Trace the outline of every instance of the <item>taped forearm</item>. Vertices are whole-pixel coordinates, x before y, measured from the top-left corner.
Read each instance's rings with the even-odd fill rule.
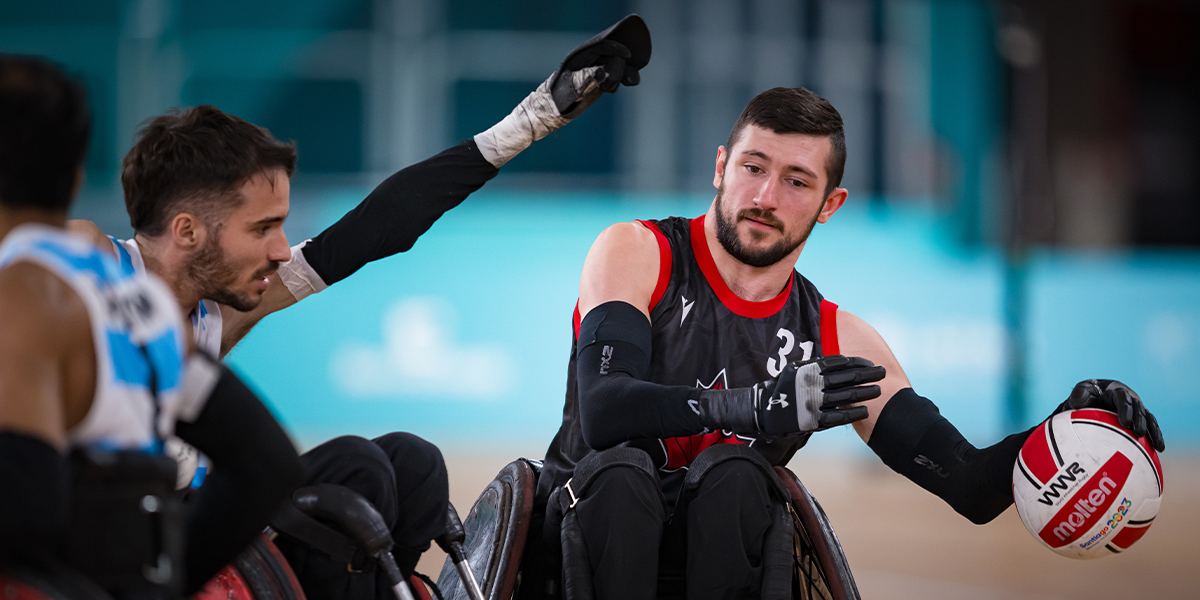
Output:
[[[254,394],[224,365],[213,363],[217,371],[207,401],[194,419],[177,421],[175,434],[208,456],[214,466],[199,491],[188,523],[187,574],[187,593],[194,592],[228,563],[265,527],[280,505],[302,481],[302,471],[296,451],[280,426]]]
[[[508,115],[498,123],[487,130],[476,135],[473,140],[478,146],[481,153],[491,164],[498,168],[513,158],[536,141],[568,123],[570,119],[559,114],[550,89],[551,78],[542,83],[530,94]]]
[[[483,157],[474,141],[465,141],[430,158],[400,170],[381,183],[355,208],[300,248],[307,266],[320,280],[320,289],[348,277],[369,262],[405,251],[447,211],[455,207],[497,174],[499,170]]]
[[[890,468],[946,501],[955,511],[977,524],[987,523],[1003,512],[1013,501],[1011,487],[1013,466],[1024,442],[1032,430],[1012,435],[991,446],[979,449],[970,444],[946,418],[942,417],[933,402],[918,395],[910,388],[905,388],[892,397],[884,407],[876,423],[868,445]]]

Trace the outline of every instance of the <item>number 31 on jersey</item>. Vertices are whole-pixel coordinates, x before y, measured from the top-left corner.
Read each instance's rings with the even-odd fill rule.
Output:
[[[782,373],[783,369],[788,363],[788,356],[794,349],[797,345],[803,350],[803,356],[798,360],[803,361],[811,360],[813,345],[813,341],[806,341],[796,344],[794,334],[789,330],[785,328],[780,328],[776,335],[782,342],[782,344],[778,351],[778,358],[774,357],[768,358],[766,366],[769,373],[772,377],[777,377]]]

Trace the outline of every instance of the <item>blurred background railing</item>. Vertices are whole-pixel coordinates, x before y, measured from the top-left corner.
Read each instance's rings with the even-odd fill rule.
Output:
[[[830,99],[847,123],[849,204],[829,225],[818,228],[798,267],[831,299],[873,323],[890,343],[916,386],[980,444],[1037,421],[1083,377],[1118,377],[1140,391],[1162,422],[1169,446],[1200,448],[1200,416],[1193,379],[1200,370],[1200,49],[1200,9],[1188,2],[880,0],[636,0],[584,3],[561,0],[79,0],[0,3],[0,51],[50,56],[87,81],[95,114],[86,188],[76,212],[118,236],[129,235],[117,173],[139,123],[172,107],[214,104],[296,142],[300,155],[287,230],[294,242],[314,234],[356,203],[383,177],[491,126],[555,68],[565,52],[630,11],[643,15],[654,35],[654,55],[637,88],[624,89],[509,163],[499,177],[436,225],[409,254],[392,258],[263,323],[232,356],[306,446],[336,434],[411,429],[447,447],[507,445],[537,455],[558,427],[578,270],[594,235],[613,221],[702,213],[710,202],[713,161],[743,105],[758,92],[773,86],[807,86]],[[817,447],[862,449],[848,430],[818,435]]]

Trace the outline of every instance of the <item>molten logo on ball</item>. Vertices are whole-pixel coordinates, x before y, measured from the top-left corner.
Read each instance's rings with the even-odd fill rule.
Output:
[[[1127,479],[1133,463],[1122,454],[1117,453],[1103,466],[1099,477],[1093,477],[1074,494],[1066,504],[1039,533],[1039,537],[1052,547],[1059,547],[1072,543],[1108,513],[1108,500],[1113,491],[1122,487]]]

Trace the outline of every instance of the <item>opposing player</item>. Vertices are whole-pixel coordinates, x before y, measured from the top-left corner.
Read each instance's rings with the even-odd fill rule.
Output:
[[[169,289],[153,277],[122,272],[119,264],[84,238],[65,231],[66,213],[81,182],[90,121],[83,88],[49,64],[34,58],[0,55],[0,491],[0,568],[23,563],[67,563],[109,582],[124,582],[113,593],[134,595],[160,584],[166,595],[195,591],[248,544],[302,478],[294,447],[263,405],[230,371],[203,354],[191,353],[182,316]],[[159,509],[154,493],[166,504],[174,485],[174,463],[163,455],[162,439],[174,433],[209,455],[219,470],[195,499],[186,524],[185,560],[177,563],[170,542],[185,535],[174,526],[173,512]],[[163,556],[147,565],[128,558]],[[186,583],[178,588],[180,567],[186,567]],[[93,460],[95,450],[108,453],[102,461]],[[119,484],[104,484],[107,477],[120,478]]]
[[[289,249],[282,227],[288,213],[289,182],[297,153],[260,128],[208,105],[159,117],[148,123],[123,163],[122,181],[135,238],[110,242],[89,223],[76,224],[116,251],[130,271],[143,269],[162,275],[191,317],[197,344],[223,356],[261,319],[343,279],[369,262],[407,250],[437,219],[498,173],[498,168],[532,143],[569,122],[606,92],[615,92],[619,85],[636,85],[650,54],[650,37],[643,22],[633,15],[572,50],[558,70],[499,123],[476,137],[388,177],[356,208],[316,237]],[[358,491],[375,504],[392,529],[397,563],[409,574],[431,539],[442,533],[448,495],[445,465],[436,447],[408,433],[392,433],[371,441],[347,435],[321,445],[302,455],[307,483],[338,483]],[[311,599],[390,596],[390,586],[366,564],[341,564],[299,542],[281,538],[279,543]]]
[[[973,448],[928,400],[916,394],[883,338],[863,320],[828,301],[794,267],[813,227],[830,219],[845,203],[849,191],[839,187],[846,155],[841,117],[827,101],[804,89],[775,88],[753,99],[735,124],[727,144],[718,149],[713,183],[718,192],[705,216],[616,224],[605,230],[591,248],[582,271],[563,425],[549,448],[538,488],[538,502],[547,502],[546,547],[564,546],[564,580],[582,571],[598,598],[654,598],[658,583],[686,586],[687,598],[761,597],[765,565],[792,549],[764,547],[772,503],[785,499],[770,466],[785,464],[815,431],[851,422],[860,436],[887,465],[941,498],[976,524],[990,521],[1010,505],[1013,462],[1028,432],[1016,434],[988,448]],[[1077,385],[1061,409],[1089,405],[1115,409],[1124,425],[1163,448],[1158,425],[1131,390],[1118,382],[1090,380]],[[787,590],[788,579],[772,582],[772,590]]]

